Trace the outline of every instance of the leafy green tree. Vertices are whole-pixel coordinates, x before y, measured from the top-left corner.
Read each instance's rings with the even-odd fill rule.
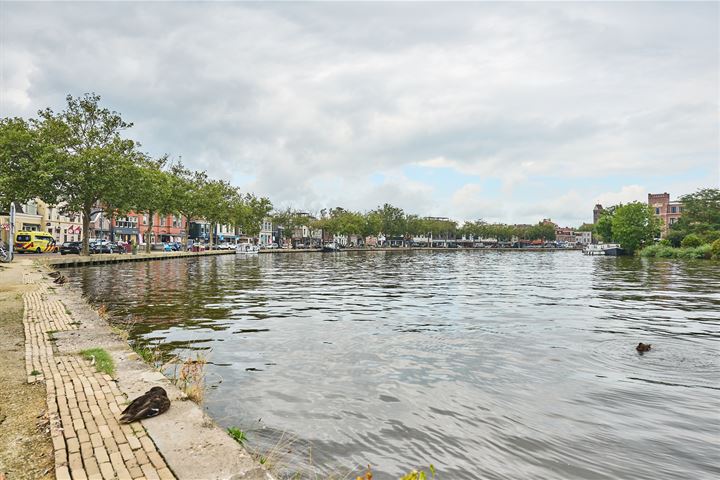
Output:
[[[62,152],[58,152],[53,144],[45,140],[35,122],[28,122],[20,118],[2,118],[0,122],[0,210],[7,210],[11,201],[20,204],[37,197],[50,204],[55,203],[58,195],[56,177],[57,166]]]
[[[382,207],[375,210],[381,220],[381,232],[386,236],[395,237],[404,236],[406,228],[405,215],[403,210],[386,203]]]
[[[606,210],[600,217],[595,225],[594,232],[602,241],[606,242],[610,242],[614,241],[612,227],[615,210]]]
[[[222,224],[230,223],[232,217],[231,210],[233,197],[236,195],[236,190],[227,182],[223,180],[209,180],[203,184],[199,193],[201,209],[203,217],[210,223],[209,245],[212,247],[214,243],[214,234],[216,226]]]
[[[626,205],[621,205],[616,208],[612,217],[612,238],[619,242],[623,249],[627,250],[629,253],[633,253],[644,245],[651,244],[660,232],[660,225],[659,221],[655,216],[652,209],[646,203],[638,202],[633,202]]]
[[[187,249],[190,233],[190,224],[192,220],[202,216],[204,206],[203,197],[203,189],[208,180],[206,173],[190,170],[184,167],[182,163],[172,164],[170,171],[170,186],[178,213],[185,219],[185,243],[184,248]]]
[[[158,160],[145,159],[141,164],[135,167],[133,192],[135,200],[134,205],[134,210],[139,213],[144,213],[149,217],[145,234],[146,252],[151,252],[152,237],[151,233],[154,225],[155,214],[166,215],[178,212],[178,207],[172,186],[172,175],[163,169],[167,162],[166,157]]]
[[[361,234],[363,237],[376,236],[381,233],[382,229],[382,217],[380,213],[376,211],[372,211],[365,214],[363,220],[364,220],[362,225]]]
[[[552,223],[541,222],[529,228],[525,232],[525,238],[531,240],[540,240],[551,241],[555,240],[556,236],[555,227]]]
[[[49,109],[38,112],[40,119],[38,126],[41,133],[57,154],[57,163],[53,174],[58,194],[56,201],[65,203],[68,211],[81,213],[83,222],[83,242],[82,253],[86,256],[89,252],[88,244],[91,216],[94,206],[114,200],[113,195],[122,189],[123,184],[134,181],[128,174],[132,171],[138,157],[137,146],[133,140],[123,138],[120,133],[133,125],[123,120],[119,113],[100,106],[100,95],[86,94],[81,97],[67,96],[67,108],[58,114]]]
[[[247,235],[256,236],[260,233],[262,223],[270,214],[272,210],[272,204],[269,199],[262,197],[259,198],[252,194],[241,195],[239,192],[230,199],[230,223]]]
[[[682,216],[671,228],[686,231],[690,233],[702,234],[708,231],[720,231],[720,189],[709,188],[701,189],[694,193],[682,196],[680,199],[682,203]]]

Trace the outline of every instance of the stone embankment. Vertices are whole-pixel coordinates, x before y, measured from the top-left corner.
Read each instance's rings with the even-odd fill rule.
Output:
[[[124,340],[114,334],[104,320],[84,302],[79,293],[67,287],[52,285],[45,269],[32,266],[29,260],[23,260],[25,291],[23,295],[27,383],[45,382],[47,397],[47,408],[54,454],[56,478],[60,480],[91,479],[228,479],[267,480],[273,478],[262,467],[164,376],[141,361]],[[172,402],[170,410],[163,415],[128,425],[118,423],[119,415],[129,401],[157,384],[166,389]],[[102,348],[111,354],[116,366],[114,376],[98,372],[91,362],[81,357],[77,352],[90,348]]]
[[[83,256],[73,254],[60,256],[61,255],[51,255],[40,257],[39,261],[44,263],[49,266],[64,267],[123,262],[134,261],[166,260],[170,259],[235,254],[235,250],[212,250],[214,251],[194,252],[160,252],[129,254],[102,254]]]

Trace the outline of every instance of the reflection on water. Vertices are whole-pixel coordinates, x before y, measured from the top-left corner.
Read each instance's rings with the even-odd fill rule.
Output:
[[[324,472],[344,472],[352,466],[373,464],[376,479],[394,478],[410,468],[435,463],[445,479],[592,478],[717,478],[720,389],[720,276],[715,261],[682,262],[628,258],[585,257],[575,252],[515,252],[377,253],[265,255],[249,258],[232,256],[86,267],[70,271],[71,280],[96,304],[105,303],[116,321],[134,317],[132,338],[141,343],[163,342],[165,348],[184,355],[193,348],[209,350],[211,391],[207,395],[206,408],[224,426],[236,425],[250,432],[251,448],[268,448],[284,432],[297,438],[286,461],[300,467],[312,455],[312,465]],[[633,348],[640,341],[653,344],[653,351],[640,357]]]

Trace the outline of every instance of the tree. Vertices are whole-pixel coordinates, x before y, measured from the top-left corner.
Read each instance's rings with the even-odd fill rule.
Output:
[[[274,223],[285,232],[288,232],[291,239],[294,231],[299,228],[308,223],[308,218],[306,215],[302,215],[294,209],[290,208],[286,208],[286,209],[274,212],[271,217]]]
[[[167,161],[166,157],[158,160],[145,159],[140,165],[135,167],[133,193],[134,191],[134,208],[137,213],[144,212],[149,217],[145,234],[146,252],[151,253],[152,232],[155,214],[166,215],[177,212],[178,207],[172,186],[171,174],[163,170]]]
[[[81,212],[83,221],[83,256],[88,254],[89,229],[93,206],[110,200],[123,183],[134,181],[129,175],[136,160],[137,154],[135,142],[121,137],[121,132],[133,126],[121,118],[119,113],[99,106],[100,96],[95,94],[86,94],[80,97],[67,96],[67,107],[63,112],[55,113],[49,108],[39,112],[40,120],[38,126],[45,138],[57,155],[57,160],[53,174],[58,195],[57,200],[65,203],[68,211]]]
[[[555,240],[556,236],[555,227],[553,224],[546,222],[541,222],[529,228],[525,232],[525,238],[531,240],[540,240],[551,241]]]
[[[203,209],[203,199],[202,194],[205,183],[208,181],[206,173],[202,172],[193,171],[186,168],[180,162],[171,166],[170,171],[170,186],[178,213],[185,218],[185,243],[184,248],[187,249],[190,235],[190,226],[191,220],[201,216]]]
[[[204,183],[198,193],[201,207],[202,215],[210,224],[209,246],[213,247],[215,227],[220,224],[230,223],[232,201],[237,192],[229,183],[223,180],[209,180]]]
[[[48,203],[55,203],[58,195],[55,173],[60,154],[51,143],[47,142],[37,127],[36,122],[28,122],[20,118],[2,118],[0,122],[0,210],[6,210],[11,202],[24,203],[31,199],[38,197]]]
[[[613,242],[613,234],[612,225],[615,209],[612,210],[605,210],[595,225],[594,232],[602,241],[607,242]]]
[[[671,228],[689,233],[703,234],[709,231],[720,231],[720,189],[706,188],[691,194],[685,195],[680,198],[682,202],[682,215],[678,222],[673,225]]]
[[[644,245],[651,243],[660,233],[660,222],[655,216],[652,209],[646,203],[638,202],[633,202],[626,205],[621,205],[616,208],[612,217],[612,238],[620,243],[623,249],[631,253],[633,253]]]
[[[381,220],[381,231],[385,236],[396,237],[405,235],[406,228],[405,215],[403,210],[386,203],[382,207],[375,210]]]
[[[256,236],[260,233],[262,222],[269,216],[272,209],[272,204],[268,198],[262,197],[259,198],[252,194],[241,195],[238,191],[230,200],[230,223],[247,235]]]

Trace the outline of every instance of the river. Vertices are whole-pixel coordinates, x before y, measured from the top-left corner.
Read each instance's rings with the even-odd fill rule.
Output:
[[[219,257],[124,263],[68,269],[67,276],[95,305],[106,304],[114,322],[132,319],[131,340],[140,345],[159,344],[164,352],[185,356],[200,351],[209,359],[205,408],[223,427],[236,426],[247,432],[249,451],[265,452],[276,444],[286,470],[343,475],[356,466],[372,464],[376,480],[395,478],[413,468],[434,464],[441,480],[518,479],[719,478],[720,470],[720,266],[717,262],[583,256],[578,252],[447,251],[439,252],[309,253]],[[639,341],[654,345],[644,356],[634,350]]]

